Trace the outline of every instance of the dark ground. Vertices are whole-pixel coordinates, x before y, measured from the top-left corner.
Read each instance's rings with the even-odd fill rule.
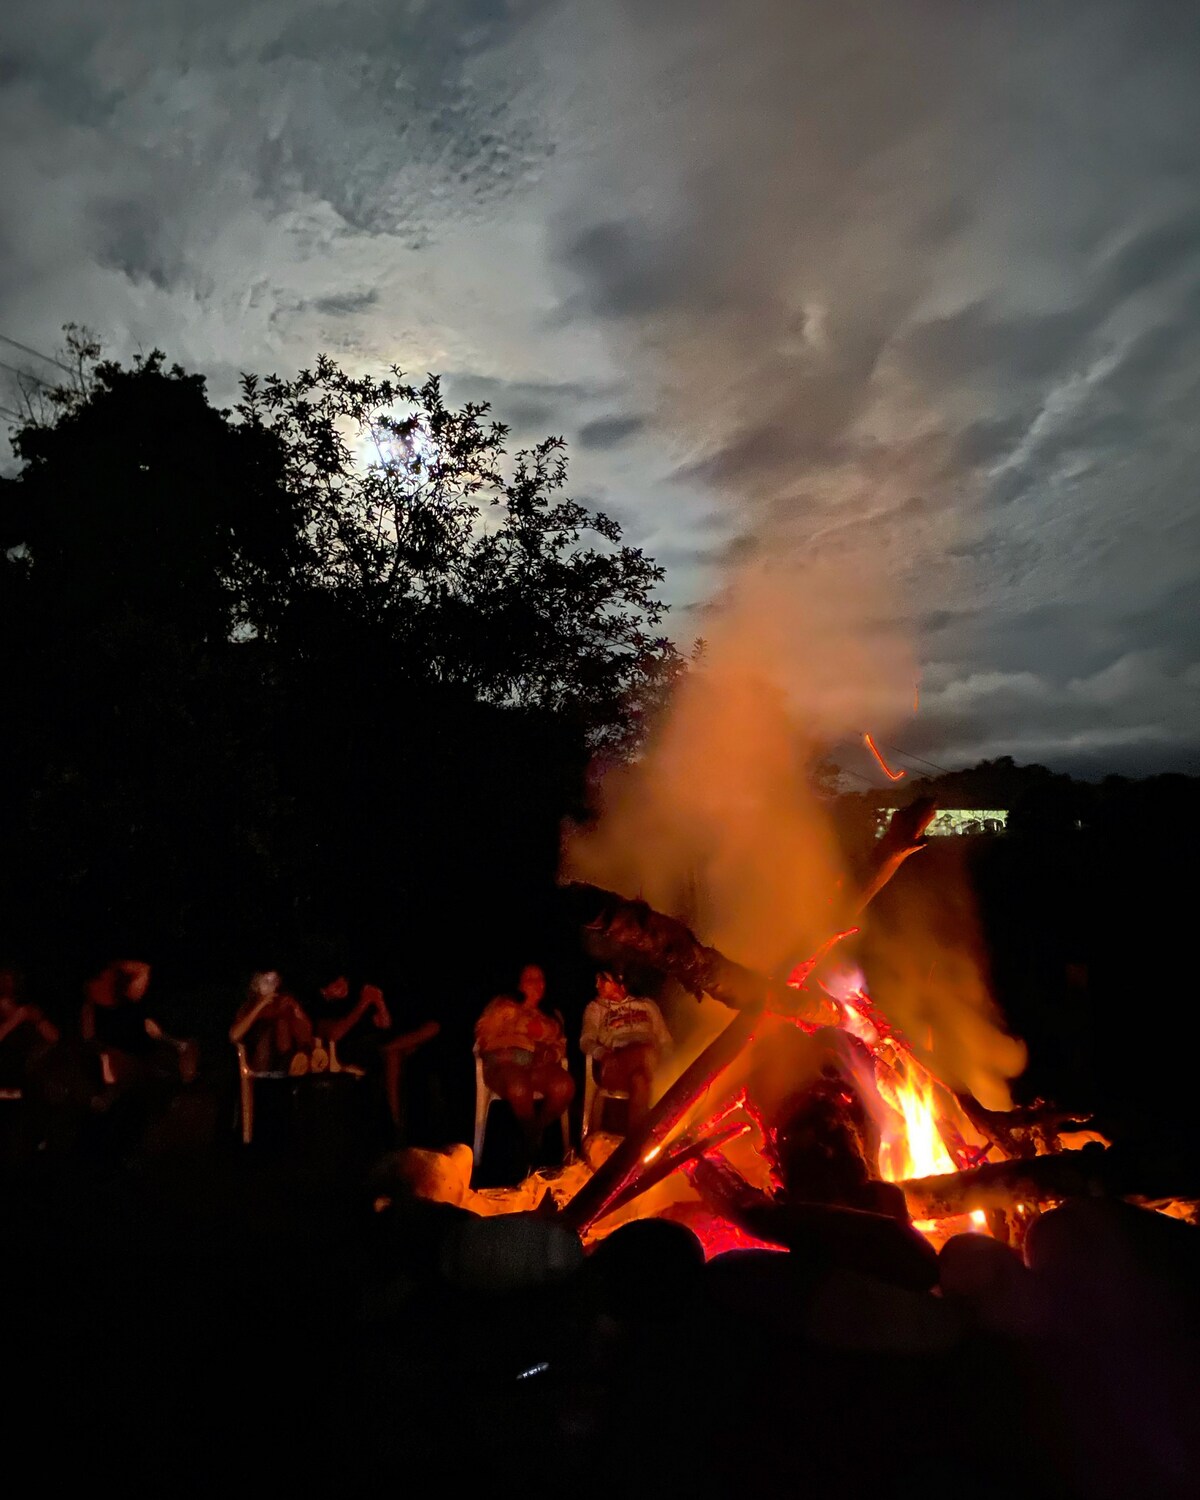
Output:
[[[1008,1259],[982,1290],[938,1298],[893,1288],[887,1278],[849,1279],[814,1258],[748,1252],[699,1265],[696,1243],[677,1226],[666,1226],[666,1244],[615,1238],[563,1282],[505,1290],[520,1252],[490,1251],[494,1292],[463,1289],[463,1258],[443,1260],[461,1211],[404,1201],[375,1212],[377,1186],[361,1161],[342,1171],[253,1149],[124,1165],[43,1162],[6,1179],[0,1249],[6,1291],[4,1441],[11,1471],[29,1464],[39,1486],[118,1485],[123,1493],[374,1493],[431,1485],[436,1494],[553,1482],[568,1494],[864,1494],[1098,1496],[1195,1494],[1198,1416],[1196,1231],[1156,1217],[1147,1240],[1143,1215],[1101,1208],[1099,1220],[1061,1235],[1035,1276]]]

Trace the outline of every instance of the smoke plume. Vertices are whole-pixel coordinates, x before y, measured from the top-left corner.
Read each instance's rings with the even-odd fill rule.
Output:
[[[830,936],[843,869],[827,811],[805,774],[813,757],[866,729],[892,737],[913,711],[915,589],[928,568],[945,562],[954,509],[968,496],[945,439],[942,414],[897,353],[905,321],[935,290],[936,248],[954,214],[945,187],[962,169],[958,143],[944,131],[954,28],[918,47],[899,7],[881,3],[757,1],[739,7],[702,3],[628,4],[572,23],[600,28],[595,46],[611,45],[612,68],[580,82],[581,108],[593,108],[605,156],[589,163],[589,201],[560,226],[561,258],[577,298],[601,318],[681,452],[680,477],[722,495],[735,541],[722,561],[716,599],[690,617],[707,644],[640,759],[605,778],[594,823],[567,836],[563,871],[680,914],[733,957],[779,975]],[[935,1012],[954,1082],[969,1082],[994,1103],[1022,1059],[995,1022],[978,967],[946,963],[935,1003],[924,988],[922,1014]],[[873,943],[881,974],[908,974],[883,933]],[[931,936],[918,930],[894,935],[927,960]],[[905,1010],[912,984],[893,986]]]

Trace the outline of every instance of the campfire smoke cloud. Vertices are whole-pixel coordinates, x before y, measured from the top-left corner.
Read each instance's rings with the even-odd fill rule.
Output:
[[[754,0],[744,8],[690,3],[681,47],[681,5],[627,5],[607,13],[594,47],[612,46],[623,67],[606,70],[592,106],[606,116],[611,214],[562,231],[561,258],[580,305],[603,322],[682,452],[680,478],[703,481],[727,498],[732,545],[716,603],[694,613],[707,646],[639,761],[606,777],[595,824],[567,838],[564,871],[688,918],[701,936],[740,960],[780,976],[837,930],[846,874],[826,811],[805,773],[814,756],[868,729],[890,737],[912,716],[918,580],[948,563],[956,519],[973,490],[946,437],[955,398],[937,403],[903,360],[902,330],[933,294],[937,248],[955,220],[938,160],[958,175],[963,155],[952,131],[955,28],[913,30],[900,7]],[[1001,1104],[1023,1053],[997,1026],[978,964],[962,945],[939,960],[927,920],[873,935],[874,961],[893,981],[899,1022],[931,1021],[939,1032],[948,1080]],[[588,163],[593,206],[604,170]],[[911,963],[934,976],[917,986]]]

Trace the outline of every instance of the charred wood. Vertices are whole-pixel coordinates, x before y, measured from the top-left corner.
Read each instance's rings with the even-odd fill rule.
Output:
[[[581,1233],[609,1210],[618,1196],[633,1183],[647,1164],[645,1158],[665,1144],[667,1137],[749,1043],[762,1016],[761,1009],[741,1010],[723,1031],[704,1049],[654,1106],[640,1129],[627,1136],[565,1209],[566,1220]]]
[[[1152,1157],[1144,1152],[1092,1144],[1078,1150],[987,1164],[962,1172],[906,1181],[900,1184],[915,1219],[939,1220],[977,1210],[1012,1209],[1022,1204],[1037,1208],[1070,1198],[1107,1196],[1145,1205],[1200,1199],[1200,1168],[1182,1157]]]
[[[800,1023],[815,1026],[837,1023],[837,1008],[825,997],[793,989],[727,957],[717,949],[703,944],[683,922],[657,912],[643,901],[631,900],[597,887],[576,883],[565,888],[579,909],[582,924],[598,947],[646,964],[671,978],[697,998],[707,995],[737,1011],[762,1009],[796,1018]]]

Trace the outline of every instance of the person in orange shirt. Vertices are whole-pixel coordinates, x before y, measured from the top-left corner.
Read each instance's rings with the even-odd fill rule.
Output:
[[[503,994],[490,1001],[475,1027],[476,1048],[484,1064],[484,1081],[493,1092],[508,1102],[533,1149],[546,1128],[568,1108],[575,1092],[574,1080],[563,1066],[567,1042],[561,1021],[540,1009],[546,993],[545,973],[539,966],[530,963],[521,970],[517,995]]]

